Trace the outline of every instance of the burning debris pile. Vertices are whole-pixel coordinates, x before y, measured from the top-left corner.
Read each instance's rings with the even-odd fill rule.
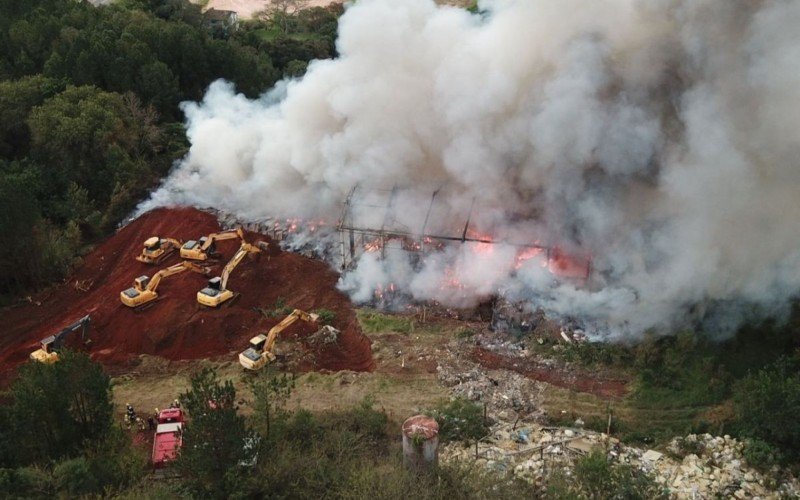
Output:
[[[632,336],[654,327],[664,332],[700,321],[720,335],[730,334],[749,315],[780,315],[800,286],[800,254],[795,236],[800,233],[800,171],[795,167],[800,150],[800,54],[795,29],[800,22],[800,2],[759,2],[611,0],[482,1],[480,14],[437,5],[431,0],[354,2],[339,21],[338,59],[311,63],[303,79],[284,81],[255,101],[247,99],[226,82],[213,83],[202,102],[184,104],[191,150],[142,210],[172,204],[210,205],[255,222],[270,216],[324,222],[325,231],[295,232],[292,245],[325,253],[347,269],[339,286],[357,302],[372,302],[376,290],[456,307],[474,305],[492,294],[527,302],[554,314],[581,317],[609,339]],[[553,277],[581,268],[590,255],[592,273],[589,285]]]

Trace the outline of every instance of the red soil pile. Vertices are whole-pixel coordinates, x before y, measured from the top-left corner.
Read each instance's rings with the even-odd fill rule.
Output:
[[[267,330],[284,317],[267,318],[258,308],[271,310],[281,296],[288,307],[309,311],[322,308],[335,312],[333,325],[342,331],[337,342],[314,348],[311,361],[303,368],[312,369],[367,371],[375,368],[369,340],[362,335],[348,298],[336,290],[337,275],[326,264],[279,250],[276,244],[270,242],[271,250],[243,260],[231,275],[227,288],[242,294],[234,305],[215,309],[198,308],[195,293],[205,286],[206,276],[188,271],[165,278],[158,287],[159,299],[152,307],[138,313],[120,303],[120,291],[132,286],[135,277],[146,274],[152,276],[157,270],[180,261],[177,250],[159,266],[149,266],[135,260],[147,238],[155,235],[186,240],[221,230],[213,215],[191,208],[170,208],[151,211],[123,228],[88,255],[84,263],[68,281],[32,298],[31,302],[2,311],[7,327],[0,335],[0,374],[6,377],[15,366],[25,361],[41,340],[87,314],[91,314],[90,351],[93,358],[108,365],[122,365],[141,354],[157,355],[173,360],[204,358],[225,355],[235,359],[238,352],[246,348],[250,337]],[[224,258],[213,267],[212,275],[219,275],[222,267],[238,248],[239,240],[226,240],[217,245]],[[319,327],[298,322],[282,334],[305,338]],[[269,240],[264,235],[248,234],[248,241]],[[81,336],[73,333],[73,342]]]
[[[503,369],[516,372],[531,379],[540,381],[579,392],[589,393],[607,399],[621,398],[628,393],[627,380],[615,378],[606,378],[595,372],[590,373],[580,370],[570,370],[556,369],[552,367],[542,367],[521,361],[517,358],[505,356],[480,347],[475,347],[471,354],[472,359],[489,369]]]

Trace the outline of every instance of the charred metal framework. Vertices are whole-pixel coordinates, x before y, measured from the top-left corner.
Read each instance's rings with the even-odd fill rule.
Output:
[[[396,186],[387,191],[387,201],[385,205],[357,203],[357,195],[361,188],[357,183],[350,191],[344,202],[337,228],[340,234],[341,256],[341,269],[345,270],[352,267],[360,254],[368,244],[376,243],[381,252],[381,257],[385,258],[387,243],[392,240],[399,240],[410,244],[403,245],[403,249],[422,253],[433,247],[440,247],[444,244],[450,242],[492,244],[501,244],[519,247],[523,249],[537,249],[543,251],[548,263],[556,250],[552,247],[535,243],[500,241],[485,237],[469,237],[469,231],[475,205],[474,197],[464,220],[464,226],[460,234],[441,234],[428,231],[428,225],[440,188],[432,192],[425,216],[418,230],[406,227],[402,228],[394,228],[393,210],[398,191]],[[364,227],[358,224],[353,215],[353,206],[363,207],[375,210],[382,210],[384,214],[381,227]],[[590,261],[585,272],[588,278],[591,271]]]

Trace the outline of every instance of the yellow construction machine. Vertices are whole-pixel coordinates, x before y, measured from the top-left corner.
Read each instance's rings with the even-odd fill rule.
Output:
[[[140,310],[158,298],[157,288],[163,278],[189,270],[195,272],[208,276],[210,273],[210,268],[201,266],[195,263],[183,261],[159,271],[151,278],[146,275],[141,276],[135,279],[134,286],[121,292],[120,295],[121,302],[126,306]]]
[[[57,362],[59,358],[58,354],[67,336],[68,335],[80,329],[83,342],[87,344],[86,334],[89,328],[91,321],[90,316],[87,315],[53,335],[41,340],[41,348],[35,351],[30,354],[30,359],[34,361],[50,364]]]
[[[190,240],[183,244],[180,249],[180,254],[182,258],[187,259],[203,261],[220,258],[220,254],[216,251],[216,242],[226,240],[238,238],[244,242],[244,233],[240,228],[238,229],[214,233],[202,237],[197,240]]]
[[[217,307],[235,297],[239,297],[237,293],[227,289],[227,283],[231,273],[246,255],[250,253],[258,253],[262,251],[259,245],[253,245],[243,241],[238,251],[225,266],[220,276],[212,278],[208,281],[208,286],[204,288],[197,293],[197,300],[200,305],[210,307]]]
[[[279,334],[298,320],[302,320],[308,322],[316,322],[318,319],[318,315],[296,309],[270,330],[267,334],[260,334],[250,339],[250,347],[239,354],[239,362],[245,369],[252,370],[259,370],[275,359],[273,348]]]
[[[135,260],[148,264],[159,264],[174,251],[181,247],[182,243],[178,240],[170,238],[161,238],[157,236],[153,236],[145,241],[142,253]]]

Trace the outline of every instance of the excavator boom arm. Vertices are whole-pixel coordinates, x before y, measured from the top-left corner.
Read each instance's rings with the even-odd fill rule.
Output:
[[[41,340],[42,349],[39,352],[47,353],[59,350],[66,336],[80,329],[82,340],[85,340],[87,331],[91,323],[90,315],[86,315],[74,323],[66,327],[57,333],[51,336]]]
[[[248,253],[254,252],[252,253],[261,252],[260,248],[249,244],[244,241],[236,253],[226,265],[221,274],[221,287],[223,290],[227,289],[227,282],[230,274]]]
[[[187,270],[207,275],[209,273],[209,269],[198,265],[192,262],[182,261],[182,262],[161,270],[156,273],[148,284],[147,289],[153,292],[155,292],[159,285],[161,280],[165,277],[180,273]]]
[[[271,352],[279,334],[297,321],[302,320],[308,322],[316,321],[317,317],[314,315],[310,314],[296,308],[295,310],[269,331],[264,346],[264,352]]]
[[[221,241],[230,239],[239,238],[244,242],[244,232],[240,229],[236,229],[222,232],[209,234],[204,244],[201,248],[202,251],[205,251],[212,245],[217,241]]]

